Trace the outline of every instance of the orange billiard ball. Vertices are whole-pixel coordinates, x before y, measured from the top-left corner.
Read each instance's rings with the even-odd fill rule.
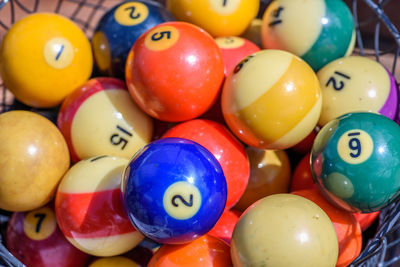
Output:
[[[174,122],[192,119],[199,116],[208,110],[217,99],[224,76],[224,68],[222,56],[220,49],[212,37],[199,27],[183,22],[167,22],[154,27],[141,36],[136,42],[129,53],[126,65],[126,80],[128,88],[134,100],[146,113],[157,119]]]
[[[175,266],[182,266],[201,267],[205,266],[224,267],[232,266],[230,255],[229,245],[219,239],[209,235],[205,235],[187,244],[179,245],[163,245],[154,255],[148,265],[148,267]]]

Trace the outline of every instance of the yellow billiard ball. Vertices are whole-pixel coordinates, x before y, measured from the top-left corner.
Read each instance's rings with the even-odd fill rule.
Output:
[[[69,152],[65,139],[55,125],[45,118],[32,112],[26,111],[10,111],[0,115],[0,209],[11,211],[28,211],[43,206],[52,198],[60,180],[69,167],[70,163]]]
[[[224,36],[236,36],[242,34],[250,24],[257,14],[259,9],[259,0],[195,0],[191,1],[187,0],[167,0],[166,4],[169,11],[179,20],[190,22],[202,28],[215,37]]]
[[[59,104],[63,98],[88,79],[92,71],[93,60],[89,41],[79,27],[70,20],[57,14],[43,13],[36,13],[22,19],[13,25],[4,37],[0,50],[0,73],[5,85],[15,96],[18,100],[30,106],[37,107],[52,107]]]

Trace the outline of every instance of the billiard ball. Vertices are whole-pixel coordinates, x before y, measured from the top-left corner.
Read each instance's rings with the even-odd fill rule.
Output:
[[[330,121],[344,114],[359,111],[365,111],[379,113],[386,116],[391,119],[394,119],[398,107],[397,86],[392,74],[379,63],[374,60],[359,56],[352,56],[338,59],[330,63],[321,69],[317,74],[320,82],[323,102],[322,103],[322,109],[319,124],[323,126]]]
[[[258,46],[258,47],[262,47],[261,35],[262,19],[256,18],[254,18],[246,30],[241,36],[242,37],[252,42]]]
[[[97,25],[92,41],[92,45],[94,57],[97,68],[101,73],[120,78],[124,78],[124,71],[126,59],[132,46],[139,36],[149,29],[163,22],[175,20],[173,16],[160,4],[154,1],[141,0],[135,1],[125,1],[113,7],[104,14]]]
[[[338,255],[338,243],[335,231],[331,221],[324,211],[313,202],[297,195],[285,194],[275,194],[264,198],[258,201],[251,206],[243,213],[235,227],[232,238],[231,245],[231,251],[232,261],[234,266],[287,266],[308,267],[310,266],[329,267],[335,266]]]
[[[271,150],[259,149],[251,147],[246,147],[246,153],[249,157],[250,165],[250,174],[249,181],[245,190],[245,191],[237,204],[236,204],[235,209],[242,211],[246,210],[251,205],[258,200],[269,195],[283,193],[287,193],[289,188],[291,177],[291,165],[287,153],[283,150]]]
[[[166,5],[173,15],[179,20],[190,22],[204,29],[212,35],[216,37],[223,36],[234,36],[242,34],[250,24],[257,14],[259,9],[260,1],[258,0],[206,0],[208,1],[200,0],[189,1],[183,0],[167,0]]]
[[[91,256],[79,250],[67,241],[57,225],[56,217],[53,210],[50,206],[46,206],[29,212],[15,212],[11,217],[7,227],[6,244],[8,250],[18,259],[27,266],[34,267],[52,267],[56,266],[63,267],[84,267]]]
[[[124,169],[128,163],[128,159],[106,156],[96,156],[76,163],[64,176],[57,190],[55,202],[55,209],[58,223],[62,232],[66,237],[74,246],[87,253],[96,256],[113,256],[127,252],[139,244],[143,237],[131,224],[123,207],[121,200],[121,194],[120,185]]]
[[[272,2],[268,7],[263,16],[263,22],[261,31],[263,47],[267,49],[282,49],[293,53],[305,60],[316,72],[328,63],[334,60],[351,54],[355,44],[355,29],[353,17],[351,12],[344,1],[340,0],[318,0],[314,1],[292,0],[278,0]]]
[[[250,171],[249,161],[243,146],[223,125],[213,121],[201,119],[196,119],[179,124],[166,132],[161,138],[172,137],[185,138],[193,141],[203,146],[213,154],[220,164],[223,170],[227,185],[227,199],[225,209],[231,209],[239,200],[245,190],[249,179]]]
[[[224,77],[224,65],[220,49],[212,37],[203,30],[191,24],[183,22],[167,22],[154,27],[139,37],[132,48],[128,57],[126,65],[126,81],[130,92],[133,98],[144,111],[156,119],[173,122],[184,121],[198,117],[210,108],[218,96]]]
[[[364,231],[368,229],[375,221],[379,216],[380,212],[381,211],[375,211],[377,212],[367,213],[354,213],[355,218],[356,218],[359,223],[361,227],[361,230]]]
[[[229,245],[219,239],[209,235],[205,235],[190,243],[179,245],[163,245],[155,254],[149,263],[148,267],[177,266],[181,266],[202,267],[206,266],[221,267],[228,267],[233,265],[230,258]]]
[[[96,78],[90,80],[79,87],[63,101],[58,117],[57,125],[63,134],[68,144],[72,159],[76,162],[83,159],[100,155],[109,155],[123,157],[129,159],[133,156],[135,152],[148,143],[151,139],[153,131],[153,124],[152,119],[139,108],[132,100],[124,82],[114,78]]]
[[[141,267],[137,263],[130,259],[126,257],[120,256],[114,256],[112,257],[106,257],[98,259],[91,263],[88,267],[108,267],[112,266],[125,267]]]
[[[227,210],[225,211],[224,211],[220,218],[213,228],[208,232],[208,235],[210,235],[220,239],[224,241],[229,244],[230,244],[232,236],[233,231],[236,224],[239,219],[241,212],[234,210]]]
[[[147,267],[148,264],[154,253],[151,249],[142,246],[143,240],[141,243],[131,250],[123,254],[117,256],[105,257],[95,257],[92,261],[87,267]]]
[[[35,13],[24,18],[14,24],[8,31],[3,40],[0,52],[0,74],[6,87],[12,92],[17,99],[27,105],[35,107],[55,107],[73,90],[88,79],[92,71],[93,60],[89,41],[79,27],[70,20],[58,14],[44,13]]]
[[[253,53],[257,52],[261,49],[252,42],[240,37],[234,36],[227,36],[225,37],[219,37],[215,39],[216,42],[220,48],[223,56],[224,64],[224,73],[226,77],[229,74],[241,60]]]
[[[10,111],[0,114],[0,175],[1,179],[0,194],[0,209],[11,211],[27,211],[44,206],[53,196],[59,182],[64,174],[68,169],[70,165],[70,159],[67,145],[65,139],[55,125],[42,116],[28,111]]]
[[[133,157],[125,171],[122,184],[123,200],[125,207],[133,225],[147,237],[159,243],[174,244],[180,244],[189,242],[207,233],[216,223],[220,217],[225,207],[227,191],[227,187],[222,168],[212,153],[202,146],[192,141],[181,138],[164,138],[148,144]]]
[[[310,160],[311,156],[311,152],[309,152],[303,157],[297,165],[293,173],[290,189],[291,192],[296,191],[308,189],[310,189],[317,186],[314,182],[313,177],[311,171]]]
[[[344,209],[355,212],[374,212],[386,206],[398,196],[400,191],[400,128],[395,122],[384,116],[375,113],[362,112],[358,113],[350,113],[333,120],[324,126],[318,134],[313,145],[311,156],[311,169],[314,180],[328,199]]]
[[[309,135],[297,144],[295,146],[291,147],[291,150],[300,155],[304,155],[310,152],[316,136],[319,129],[319,127],[316,127]]]
[[[302,60],[293,54],[279,50],[262,50],[251,55],[240,62],[226,79],[222,93],[222,111],[227,124],[234,134],[246,144],[257,148],[283,150],[301,142],[315,127],[320,115],[322,101],[319,82],[313,70]]]
[[[329,217],[332,222],[336,232],[339,246],[339,252],[336,267],[346,267],[360,254],[362,246],[362,233],[360,225],[352,213],[341,209],[329,203],[317,188],[312,188],[293,192],[292,194],[298,195],[306,198],[312,201],[320,207]]]

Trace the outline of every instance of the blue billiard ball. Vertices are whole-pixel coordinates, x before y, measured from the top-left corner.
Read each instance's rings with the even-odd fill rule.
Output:
[[[175,20],[173,16],[158,2],[147,0],[137,0],[135,1],[125,1],[115,6],[105,13],[97,25],[92,41],[92,46],[95,60],[96,68],[100,73],[119,78],[124,78],[125,61],[132,46],[139,36],[149,29],[161,23]]]
[[[204,147],[190,140],[179,138],[166,138],[152,142],[137,152],[126,168],[122,184],[123,201],[129,217],[136,229],[149,238],[159,243],[178,244],[189,242],[205,234],[213,227],[220,217],[224,209],[227,196],[227,185],[222,169],[216,158]]]

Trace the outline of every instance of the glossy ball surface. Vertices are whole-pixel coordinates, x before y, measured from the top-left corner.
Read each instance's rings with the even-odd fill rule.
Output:
[[[287,154],[284,150],[279,151],[259,149],[251,147],[247,147],[246,152],[249,158],[250,164],[250,175],[248,183],[244,193],[234,208],[238,210],[243,211],[258,200],[270,195],[282,193],[287,193],[289,188],[291,177],[291,165]]]
[[[262,24],[262,19],[256,18],[254,18],[251,22],[249,26],[246,30],[241,36],[242,37],[252,42],[258,46],[258,47],[262,47],[261,34],[260,35]]]
[[[150,143],[134,156],[126,169],[122,184],[123,200],[130,219],[136,228],[149,238],[159,243],[178,244],[189,242],[207,233],[217,222],[225,207],[227,192],[227,187],[221,166],[212,154],[202,146],[192,141],[180,138],[165,138]]]
[[[115,256],[113,257],[107,257],[98,259],[91,263],[88,267],[118,267],[141,267],[137,263],[130,259],[126,257],[120,256]]]
[[[267,49],[282,49],[293,53],[305,60],[316,72],[325,65],[334,60],[351,54],[355,44],[355,31],[352,13],[351,12],[344,1],[340,0],[278,0],[269,5],[263,16],[263,23],[261,31],[263,47]]]
[[[27,105],[35,107],[55,107],[73,90],[88,79],[92,71],[93,60],[89,41],[79,27],[70,20],[58,14],[44,13],[37,13],[28,16],[15,23],[4,37],[0,50],[0,74],[6,87],[13,93],[18,100]]]
[[[155,254],[147,267],[176,266],[186,266],[201,267],[205,266],[220,267],[225,267],[232,266],[229,250],[229,245],[217,238],[207,235],[205,235],[190,243],[181,245],[163,245]]]
[[[237,64],[246,57],[253,53],[257,52],[261,49],[252,42],[240,37],[234,36],[227,37],[219,37],[215,39],[216,42],[220,48],[223,56],[224,64],[224,72],[225,76],[229,75],[231,71],[233,71]]]
[[[339,252],[336,267],[346,267],[360,254],[362,246],[362,233],[360,225],[352,213],[341,209],[329,203],[317,188],[310,189],[302,190],[293,192],[293,194],[304,197],[312,201],[320,207],[328,215],[332,222],[335,229],[339,245]]]
[[[235,205],[243,194],[249,180],[250,170],[249,161],[243,146],[222,124],[208,120],[201,119],[197,119],[182,123],[172,128],[165,133],[162,138],[171,137],[185,138],[193,141],[201,145],[211,152],[221,165],[227,184],[227,199],[225,209],[228,210]]]
[[[323,103],[319,124],[323,126],[330,121],[346,113],[363,111],[379,113],[393,120],[396,114],[398,104],[397,87],[396,82],[391,73],[380,64],[374,60],[359,56],[352,56],[334,60],[316,73],[320,81]]]
[[[216,224],[208,233],[208,235],[210,235],[220,239],[224,241],[229,244],[230,244],[231,241],[234,228],[239,219],[241,212],[234,210],[225,210]]]
[[[167,0],[166,6],[178,20],[186,21],[194,24],[204,29],[212,35],[216,37],[221,36],[234,36],[242,34],[250,24],[253,18],[255,18],[259,9],[260,1],[256,0],[222,0],[218,1],[212,0]]]
[[[125,68],[125,63],[129,52],[132,46],[139,36],[149,29],[161,23],[174,20],[174,17],[160,4],[154,1],[141,0],[135,1],[125,1],[109,9],[101,18],[96,28],[92,41],[92,45],[96,66],[101,73],[120,78],[124,78]]]
[[[43,206],[53,197],[59,182],[64,174],[68,169],[70,165],[70,161],[68,149],[66,142],[61,133],[54,124],[44,117],[29,111],[10,111],[0,114],[0,209],[11,211],[27,211]]]
[[[306,267],[313,266],[326,267],[331,267],[335,266],[338,255],[338,243],[335,230],[330,219],[323,210],[311,201],[299,196],[288,194],[277,194],[263,198],[247,209],[240,218],[234,230],[231,245],[231,255],[234,266],[289,266]]]
[[[120,80],[112,78],[96,78],[88,81],[78,88],[65,99],[58,114],[58,119],[57,124],[64,136],[68,144],[72,159],[76,162],[83,159],[100,155],[109,155],[123,157],[129,159],[141,148],[150,141],[153,133],[153,124],[152,119],[137,106],[132,100],[124,82]]]
[[[311,170],[315,181],[329,199],[343,208],[350,211],[373,212],[378,210],[387,205],[399,195],[400,185],[400,128],[396,123],[384,116],[378,114],[361,112],[347,114],[333,120],[324,126],[318,134],[314,143],[311,156]]]
[[[222,111],[227,124],[234,134],[249,146],[266,149],[285,149],[295,145],[305,138],[315,127],[320,115],[322,101],[319,82],[314,72],[303,60],[288,52],[277,50],[263,50],[251,55],[238,64],[225,81],[222,93]]]
[[[309,152],[302,158],[294,170],[291,182],[290,190],[291,192],[301,190],[310,189],[317,186],[314,181],[313,178],[311,171],[310,160],[311,156],[311,152]]]
[[[356,219],[359,223],[361,227],[361,230],[364,231],[368,229],[376,220],[379,217],[380,211],[375,211],[377,212],[367,213],[354,213],[354,215]]]
[[[221,52],[213,38],[202,29],[186,22],[167,22],[152,28],[140,37],[130,51],[126,66],[126,81],[130,92],[133,98],[142,109],[151,116],[160,120],[171,121],[182,121],[192,119],[199,116],[208,110],[216,100],[224,77],[224,67]]]
[[[144,238],[131,224],[122,204],[120,186],[124,169],[128,163],[127,159],[105,156],[98,156],[77,162],[66,174],[61,182],[56,195],[55,206],[57,220],[63,233],[72,244],[81,250],[89,254],[97,256],[114,256],[128,251],[136,246]]]
[[[17,212],[12,215],[8,223],[6,240],[7,248],[14,256],[27,266],[38,267],[52,267],[56,266],[65,267],[81,267],[86,266],[90,256],[79,250],[67,241],[57,225],[56,217],[52,208],[48,207],[44,207],[28,212]]]

